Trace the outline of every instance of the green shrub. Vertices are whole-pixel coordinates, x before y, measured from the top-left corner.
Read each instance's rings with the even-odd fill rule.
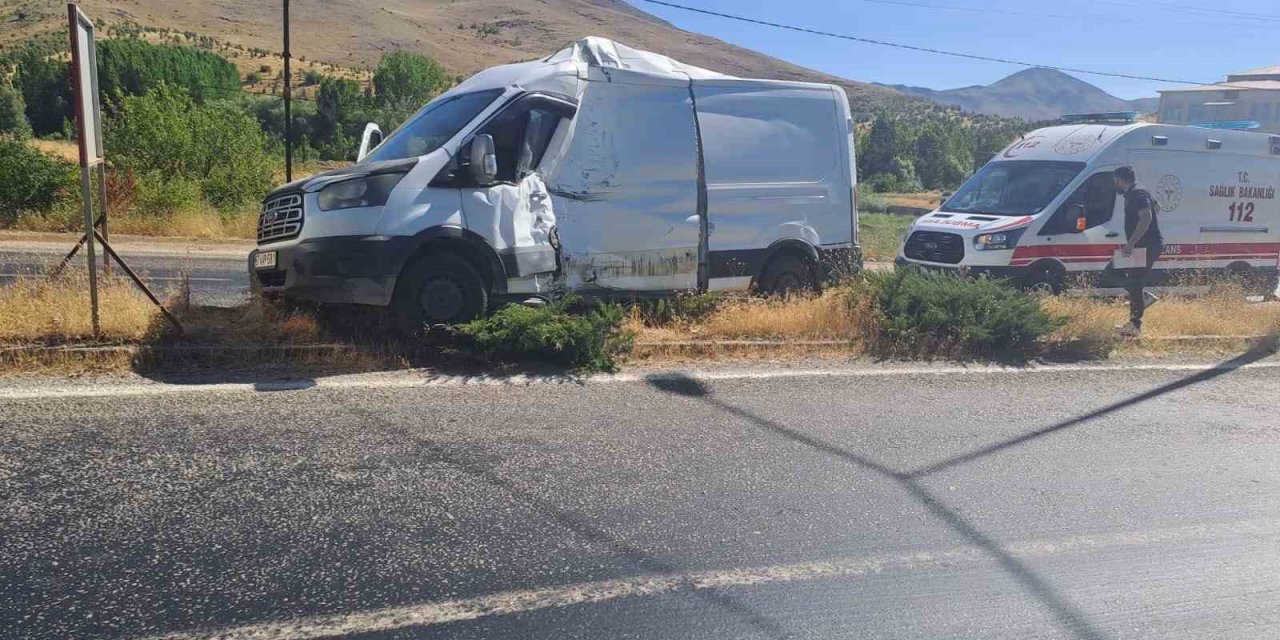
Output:
[[[540,307],[529,307],[521,305],[508,305],[492,315],[459,326],[458,331],[468,339],[471,349],[481,354],[525,361],[544,362],[578,371],[614,371],[618,367],[614,357],[630,351],[633,338],[632,334],[619,330],[625,314],[621,306],[607,304],[579,313],[574,312],[579,303],[577,299],[569,297]]]
[[[884,355],[940,355],[997,358],[1029,356],[1036,348],[1038,340],[1060,326],[1061,322],[1043,310],[1038,299],[1001,281],[984,278],[965,278],[949,274],[928,272],[908,268],[887,272],[865,273],[859,286],[864,297],[870,298],[874,317],[869,327],[869,340],[874,350]]]
[[[232,208],[260,198],[271,188],[275,160],[268,141],[257,122],[234,102],[218,101],[198,105],[182,91],[161,86],[146,95],[125,97],[121,102],[118,113],[107,121],[104,140],[108,156],[121,169],[143,175],[158,174],[166,178],[198,181],[205,200],[220,208]]]
[[[59,201],[74,194],[78,183],[78,174],[74,165],[64,160],[44,154],[15,137],[0,135],[0,225],[11,226],[22,212],[41,212],[47,210]]]
[[[304,73],[303,78],[305,85],[316,85],[321,83],[325,76],[314,70],[309,70]]]
[[[244,77],[244,83],[250,85],[254,85],[258,84],[261,80],[261,76],[259,72],[255,71],[251,71],[246,73]]]
[[[704,292],[683,294],[673,297],[642,301],[636,304],[641,319],[647,326],[661,326],[676,323],[695,323],[711,315],[718,307],[723,295],[717,292]]]
[[[157,173],[151,173],[138,180],[134,197],[134,203],[138,213],[149,216],[163,216],[195,207],[201,202],[202,192],[200,182],[176,176],[169,176]]]

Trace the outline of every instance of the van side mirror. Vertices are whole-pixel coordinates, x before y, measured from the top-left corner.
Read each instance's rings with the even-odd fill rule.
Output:
[[[383,133],[380,128],[376,123],[371,122],[367,123],[363,132],[360,145],[357,156],[357,162],[361,161],[374,149],[382,143],[383,139]]]
[[[1068,211],[1072,221],[1073,229],[1077,232],[1084,232],[1087,228],[1087,212],[1085,206],[1081,204],[1075,204],[1070,206]]]
[[[468,150],[465,156],[469,162],[469,169],[472,180],[477,186],[485,186],[495,183],[498,169],[494,139],[488,134],[481,134],[476,136],[470,141]]]

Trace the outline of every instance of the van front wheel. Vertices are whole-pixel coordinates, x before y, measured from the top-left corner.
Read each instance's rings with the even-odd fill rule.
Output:
[[[483,278],[466,260],[454,255],[442,254],[418,258],[406,267],[398,282],[392,304],[397,320],[404,330],[418,332],[424,325],[453,324],[468,321],[484,314],[488,303],[488,293]]]

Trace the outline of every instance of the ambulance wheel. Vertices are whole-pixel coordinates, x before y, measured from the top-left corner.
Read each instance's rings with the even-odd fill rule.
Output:
[[[488,308],[488,292],[484,280],[472,265],[461,257],[448,254],[437,254],[417,258],[406,266],[399,279],[392,303],[393,311],[400,328],[409,333],[421,332],[423,326],[466,322],[482,315]]]
[[[784,295],[789,293],[812,292],[819,290],[819,286],[812,267],[809,262],[798,256],[789,253],[776,256],[768,262],[758,282],[758,291],[765,295]]]
[[[1063,278],[1061,270],[1049,265],[1037,266],[1025,276],[1022,287],[1026,291],[1034,293],[1041,293],[1053,295],[1061,294],[1063,287]]]

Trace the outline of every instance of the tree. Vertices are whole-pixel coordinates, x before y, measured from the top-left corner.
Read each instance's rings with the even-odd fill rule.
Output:
[[[187,46],[153,44],[139,39],[114,39],[100,41],[97,46],[98,58],[99,88],[106,98],[116,100],[127,95],[142,95],[162,84],[172,87],[179,87],[198,102],[213,98],[225,98],[239,91],[240,75],[234,64],[219,55]]]
[[[916,139],[914,153],[914,167],[918,174],[921,185],[927,189],[944,189],[957,187],[969,172],[970,156],[970,137],[967,131],[957,122],[950,120],[936,120],[926,124],[921,129]]]
[[[24,139],[31,136],[32,130],[25,113],[25,104],[21,94],[16,88],[0,79],[0,135],[7,134],[19,139]]]
[[[367,117],[367,102],[358,84],[354,80],[335,78],[325,78],[320,85],[317,102],[317,116],[313,128],[314,136],[312,142],[323,157],[335,159],[354,159],[356,141]]]
[[[77,175],[74,165],[64,160],[44,154],[28,145],[26,141],[0,134],[0,225],[11,225],[23,211],[46,210],[61,198],[73,193]]]
[[[72,117],[72,106],[69,79],[69,65],[52,57],[50,53],[34,46],[27,46],[16,55],[17,69],[15,84],[22,94],[27,119],[34,133],[39,136],[63,132],[65,122]]]
[[[430,59],[418,54],[405,51],[397,51],[383,56],[374,74],[373,82],[375,87],[376,103],[381,108],[404,109],[408,107],[415,109],[449,86],[449,77],[442,66]]]

